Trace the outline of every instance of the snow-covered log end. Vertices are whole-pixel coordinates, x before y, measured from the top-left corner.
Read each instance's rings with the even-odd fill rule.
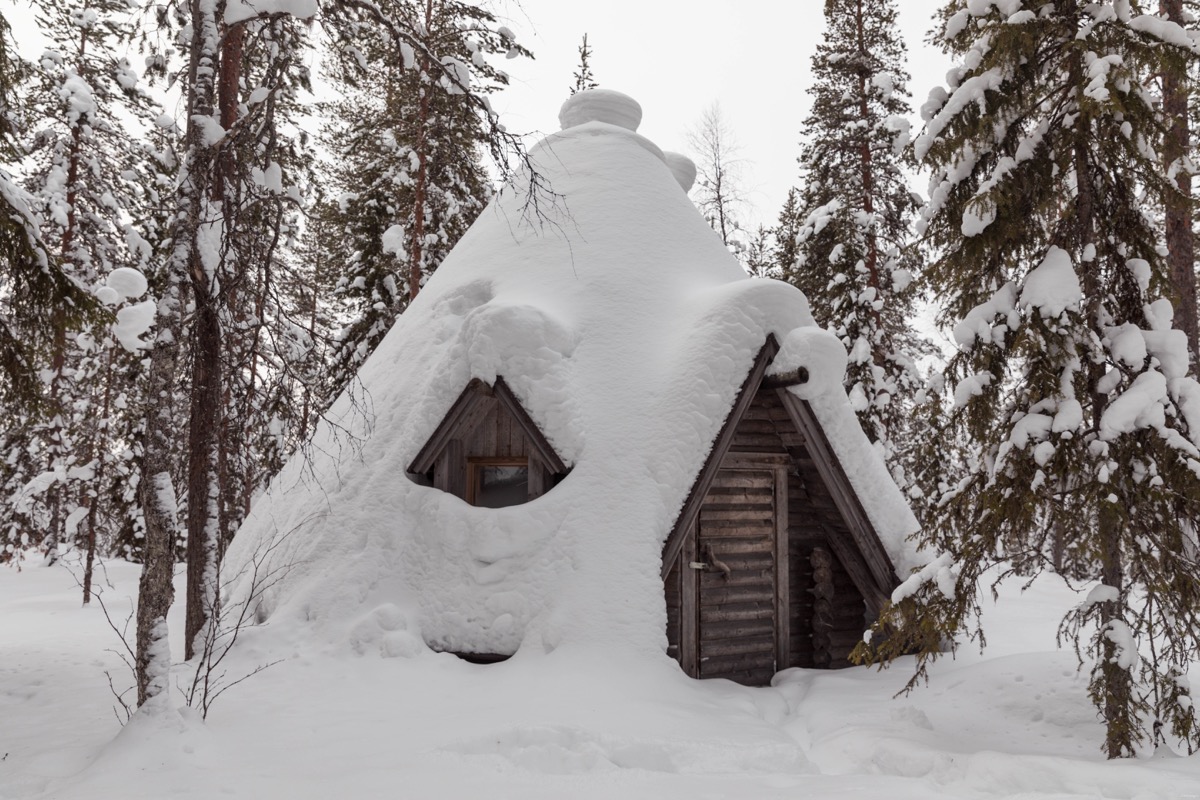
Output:
[[[769,374],[778,375],[795,372],[801,368],[807,370],[807,380],[794,386],[792,392],[803,399],[809,399],[841,388],[847,365],[847,352],[838,338],[828,331],[815,327],[801,327],[793,330],[784,337],[779,352],[772,363]]]

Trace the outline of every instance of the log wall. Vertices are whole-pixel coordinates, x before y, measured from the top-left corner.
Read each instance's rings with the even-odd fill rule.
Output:
[[[681,556],[666,578],[668,641],[671,654],[683,661],[685,615],[699,615],[697,677],[720,675],[748,684],[766,685],[776,670],[791,666],[833,668],[849,666],[847,658],[868,624],[866,603],[836,551],[845,553],[852,536],[804,441],[775,390],[760,390],[735,428],[729,453],[787,455],[787,501],[787,534],[786,603],[788,623],[786,648],[772,638],[779,623],[775,616],[774,548],[769,533],[776,503],[770,498],[772,476],[768,471],[719,470],[700,510],[698,534],[688,551],[701,552],[706,542],[712,542],[731,572],[707,571],[700,574],[700,590],[690,599],[682,587],[682,569],[690,568]],[[775,653],[784,650],[787,663],[774,663]],[[831,537],[839,537],[838,547],[830,546]]]

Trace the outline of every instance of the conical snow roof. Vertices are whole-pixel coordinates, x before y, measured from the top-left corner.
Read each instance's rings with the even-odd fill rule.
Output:
[[[635,130],[642,112],[631,97],[595,89],[572,96],[559,116],[565,128],[531,149],[532,166],[554,196],[529,194],[527,180],[506,185],[462,239],[362,368],[358,380],[334,405],[309,447],[292,459],[259,501],[233,542],[226,566],[238,570],[276,542],[270,558],[291,572],[265,595],[261,616],[304,619],[324,638],[394,655],[417,651],[422,639],[444,649],[504,653],[522,646],[554,647],[575,641],[661,652],[665,645],[661,555],[663,544],[760,348],[771,333],[783,344],[772,371],[808,367],[811,381],[793,390],[809,399],[880,537],[900,571],[912,563],[902,539],[917,528],[914,518],[860,428],[841,387],[846,355],[837,339],[815,327],[805,296],[789,284],[748,277],[688,199],[689,161],[665,153]],[[490,382],[503,378],[571,472],[557,487],[531,502],[502,509],[479,508],[406,477],[405,471],[471,378]]]

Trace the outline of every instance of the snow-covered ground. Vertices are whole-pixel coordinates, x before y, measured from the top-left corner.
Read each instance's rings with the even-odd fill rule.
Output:
[[[0,567],[0,798],[322,798],[428,797],[599,798],[1124,798],[1150,800],[1200,798],[1200,755],[1107,763],[1099,750],[1103,732],[1087,699],[1073,654],[1054,649],[1056,620],[1078,597],[1052,577],[1040,580],[1024,593],[1009,585],[996,608],[987,608],[988,650],[935,665],[931,686],[895,699],[911,665],[901,662],[888,672],[788,670],[769,688],[749,689],[723,681],[692,681],[668,659],[609,658],[581,644],[483,667],[424,650],[403,658],[407,648],[315,647],[299,626],[268,625],[247,631],[228,668],[231,679],[277,657],[284,660],[231,689],[217,701],[205,723],[188,712],[163,720],[137,718],[122,730],[115,717],[105,669],[123,686],[130,679],[113,650],[121,646],[98,607],[82,608],[71,568],[27,564],[23,571]],[[108,564],[104,600],[118,623],[131,611],[139,567],[114,561]]]

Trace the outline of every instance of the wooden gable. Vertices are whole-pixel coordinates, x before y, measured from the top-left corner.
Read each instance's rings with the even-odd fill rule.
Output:
[[[766,684],[777,670],[792,666],[832,667],[848,665],[846,658],[897,582],[890,560],[808,403],[787,391],[786,385],[807,379],[800,373],[769,379],[765,372],[779,348],[772,336],[762,347],[664,546],[662,572],[667,603],[669,648],[688,674],[698,677],[724,677],[750,684]]]
[[[569,470],[524,409],[501,376],[491,386],[478,379],[473,379],[454,402],[444,418],[408,468],[409,473],[430,480],[435,487],[467,499],[469,471],[471,464],[489,463],[493,464],[524,463],[528,465],[529,485],[529,500],[546,492]]]

